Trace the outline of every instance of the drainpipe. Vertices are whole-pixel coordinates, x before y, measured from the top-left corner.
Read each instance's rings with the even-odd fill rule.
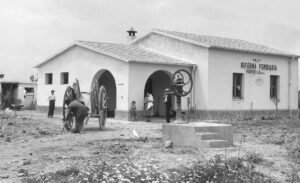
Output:
[[[195,65],[193,65],[192,71],[191,75],[192,73],[193,85],[193,86],[191,94],[191,105],[193,111],[195,108],[195,88],[196,84],[195,79],[195,73],[197,66]]]
[[[0,105],[1,107],[3,103],[2,98],[2,83],[0,81]],[[0,109],[1,109],[1,108],[0,107]]]
[[[291,114],[291,101],[290,103],[291,97],[291,93],[290,95],[291,89],[291,60],[294,60],[294,58],[293,56],[290,60],[289,58],[288,65],[288,105],[289,117],[290,119],[292,115]]]

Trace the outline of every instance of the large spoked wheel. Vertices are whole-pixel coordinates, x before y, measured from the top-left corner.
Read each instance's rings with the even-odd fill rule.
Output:
[[[106,90],[104,86],[101,86],[99,89],[98,95],[97,99],[98,97],[98,104],[99,120],[99,126],[101,131],[104,130],[106,121],[107,113],[107,99]]]
[[[76,97],[74,89],[72,87],[68,86],[65,91],[63,101],[63,118],[64,126],[66,129],[66,130],[70,131],[72,128],[74,122],[73,117],[73,115],[68,115],[68,108],[67,101],[71,102],[72,101],[76,99]]]
[[[173,74],[172,79],[172,90],[174,91],[175,95],[183,97],[183,96],[187,96],[191,91],[193,86],[193,82],[191,74],[186,70],[184,69],[179,69]]]

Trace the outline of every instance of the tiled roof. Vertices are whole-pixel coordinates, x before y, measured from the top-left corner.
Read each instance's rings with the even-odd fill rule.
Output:
[[[210,48],[215,48],[232,50],[248,52],[267,54],[274,55],[286,56],[293,57],[291,56],[299,57],[297,55],[283,51],[282,51],[262,45],[242,40],[220,37],[210,36],[198,35],[186,33],[171,31],[156,29],[153,30],[154,34],[155,33],[161,34],[189,42],[202,46]]]
[[[137,46],[138,45],[126,45],[122,44],[104,43],[84,41],[76,41],[76,42],[67,47],[59,52],[53,55],[47,59],[43,62],[35,66],[35,68],[38,68],[50,61],[58,55],[62,53],[72,47],[77,45],[96,52],[127,62],[135,62],[146,63],[157,64],[176,65],[180,65],[189,66],[196,65],[187,61],[183,60],[162,55],[158,53],[147,50]]]
[[[183,65],[195,65],[186,61],[177,59],[162,55],[161,54],[150,51],[137,46],[138,45],[127,45],[119,44],[105,43],[93,42],[81,41],[77,41],[76,44],[86,48],[103,54],[108,55],[127,62],[136,62],[149,63],[156,64],[154,63],[162,64]]]

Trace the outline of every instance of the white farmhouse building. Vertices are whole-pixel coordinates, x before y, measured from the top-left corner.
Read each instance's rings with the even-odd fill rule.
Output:
[[[193,118],[202,119],[237,118],[249,115],[264,116],[273,115],[276,107],[274,101],[279,98],[278,108],[281,113],[287,115],[295,115],[298,111],[298,56],[261,45],[241,40],[218,37],[206,36],[155,29],[148,34],[138,39],[133,40],[129,45],[81,41],[77,41],[38,65],[37,64],[39,78],[38,83],[38,95],[37,102],[38,110],[46,110],[48,105],[47,97],[53,88],[56,92],[57,101],[55,105],[59,108],[62,104],[62,98],[67,85],[71,85],[76,78],[79,80],[81,90],[84,94],[89,92],[94,82],[98,82],[106,87],[109,97],[108,107],[110,115],[118,119],[127,119],[131,101],[136,101],[139,119],[143,116],[143,102],[146,91],[152,92],[154,99],[154,115],[164,117],[165,109],[162,99],[163,92],[166,87],[170,87],[171,76],[178,69],[185,69],[191,72],[194,79],[194,86],[192,92],[182,100],[182,109],[187,111],[187,98],[191,98],[191,113]],[[134,34],[129,35],[134,38]]]

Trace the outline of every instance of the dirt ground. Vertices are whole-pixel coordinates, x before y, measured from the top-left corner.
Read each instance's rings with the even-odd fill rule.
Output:
[[[113,119],[108,119],[105,130],[100,132],[97,119],[91,119],[81,134],[73,134],[62,129],[61,115],[53,118],[47,118],[46,115],[37,113],[34,111],[18,111],[15,118],[13,114],[9,117],[0,122],[3,126],[0,130],[0,182],[20,182],[26,180],[26,178],[38,177],[65,169],[69,167],[85,165],[93,161],[104,160],[109,163],[114,164],[126,157],[138,164],[151,164],[156,165],[159,169],[164,170],[181,166],[185,166],[197,160],[207,160],[217,154],[220,154],[227,157],[238,156],[243,156],[250,153],[262,154],[264,161],[257,166],[257,170],[281,182],[289,182],[290,173],[294,164],[288,155],[285,145],[286,141],[286,134],[292,136],[296,134],[300,134],[300,121],[285,120],[253,121],[240,121],[230,122],[234,127],[234,138],[235,146],[226,148],[204,148],[200,149],[184,147],[165,148],[162,139],[162,125],[163,119],[149,123],[140,121],[136,122],[120,121]],[[146,138],[137,139],[133,134],[134,128],[140,136]],[[288,126],[292,124],[295,126]]]

